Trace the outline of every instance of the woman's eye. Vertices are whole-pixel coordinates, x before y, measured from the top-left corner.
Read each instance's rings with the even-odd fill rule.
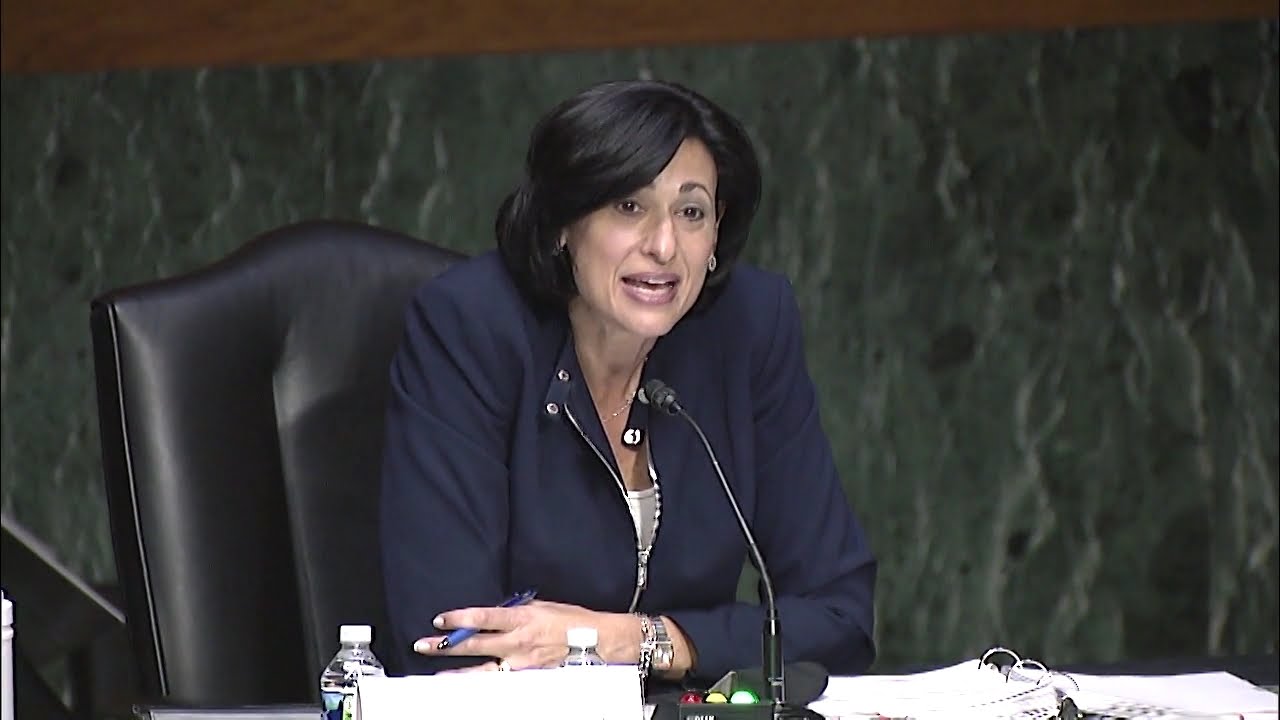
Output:
[[[638,212],[640,209],[639,205],[635,201],[629,200],[625,200],[617,203],[616,207],[620,211],[626,214],[630,214]]]
[[[706,214],[702,208],[694,206],[685,208],[681,211],[681,215],[686,219],[692,221],[698,221],[703,219]]]

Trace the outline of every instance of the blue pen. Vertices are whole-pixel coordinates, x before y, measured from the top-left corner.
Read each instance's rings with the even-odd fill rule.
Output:
[[[460,628],[451,632],[437,644],[437,650],[444,650],[450,647],[455,646],[476,634],[478,630],[471,628]],[[504,608],[517,607],[528,603],[535,599],[537,592],[533,590],[527,590],[516,594],[497,606]]]

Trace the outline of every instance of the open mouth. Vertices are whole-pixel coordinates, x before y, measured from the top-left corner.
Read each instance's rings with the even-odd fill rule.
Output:
[[[632,278],[624,278],[622,282],[634,287],[646,290],[659,290],[669,288],[674,288],[676,284],[674,280],[663,281],[643,280]]]
[[[675,292],[678,285],[678,278],[668,274],[647,274],[627,276],[622,278],[623,285],[629,296],[639,301],[647,303],[662,303],[671,301],[675,296]]]

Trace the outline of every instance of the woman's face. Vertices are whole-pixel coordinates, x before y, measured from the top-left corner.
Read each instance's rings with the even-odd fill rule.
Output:
[[[562,238],[570,254],[579,295],[570,302],[571,315],[597,322],[606,333],[621,331],[645,339],[666,335],[694,304],[704,284],[709,258],[715,250],[717,235],[717,212],[715,202],[717,171],[712,156],[700,140],[686,139],[661,173],[650,184],[587,215],[567,228]]]

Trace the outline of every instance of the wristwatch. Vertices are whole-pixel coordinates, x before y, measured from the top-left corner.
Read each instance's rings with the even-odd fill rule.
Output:
[[[674,661],[674,646],[663,619],[657,616],[649,617],[652,637],[646,636],[646,642],[649,646],[650,652],[650,664],[653,671],[663,672],[670,670]]]

